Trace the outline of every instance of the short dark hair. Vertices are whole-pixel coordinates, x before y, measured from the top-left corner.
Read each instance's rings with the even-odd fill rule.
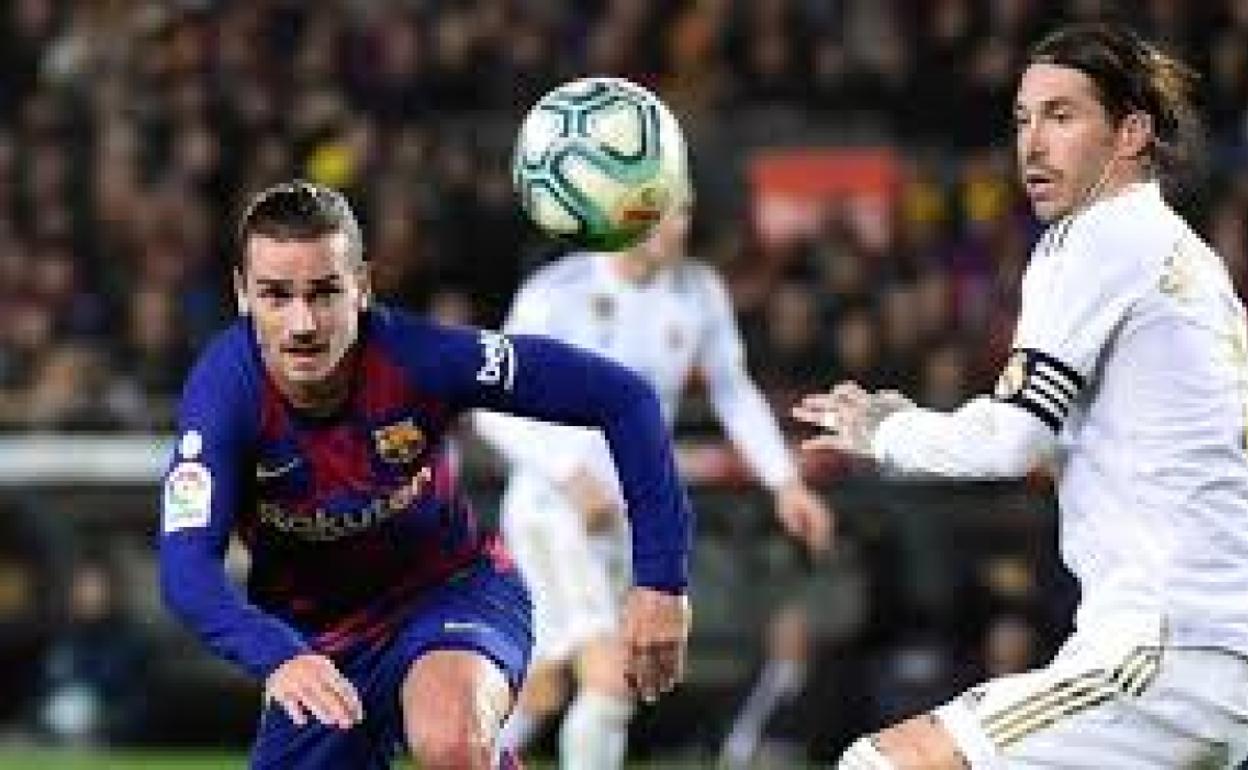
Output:
[[[351,256],[358,261],[363,261],[364,253],[360,226],[346,198],[340,192],[324,186],[300,180],[294,180],[269,187],[254,197],[243,212],[238,229],[234,265],[240,269],[244,266],[247,243],[251,236],[260,235],[281,241],[302,240],[315,240],[331,234],[342,233],[346,235]]]
[[[1094,82],[1100,102],[1115,123],[1132,112],[1143,112],[1151,117],[1155,137],[1148,157],[1155,172],[1164,177],[1179,176],[1197,155],[1201,129],[1190,99],[1198,77],[1191,68],[1140,37],[1124,25],[1099,22],[1082,22],[1061,27],[1031,47],[1026,64],[1046,63],[1078,70]]]

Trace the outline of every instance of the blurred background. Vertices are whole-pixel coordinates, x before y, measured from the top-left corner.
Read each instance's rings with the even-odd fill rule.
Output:
[[[1102,2],[1040,0],[8,0],[0,4],[0,682],[0,767],[50,766],[23,747],[70,746],[91,753],[111,746],[225,752],[205,766],[241,766],[257,707],[257,687],[206,654],[161,612],[153,579],[157,476],[163,468],[174,406],[189,360],[232,315],[226,257],[240,204],[265,185],[297,175],[345,190],[361,215],[381,297],[454,322],[497,325],[520,278],[558,252],[523,220],[510,191],[508,156],[520,115],[548,87],[579,74],[619,74],[655,88],[681,118],[690,141],[698,200],[691,255],[715,264],[728,278],[755,376],[780,411],[797,395],[844,378],[899,388],[926,405],[945,409],[990,386],[1010,342],[1021,273],[1038,230],[1015,186],[1009,123],[1016,68],[1027,44],[1063,20],[1119,16],[1202,72],[1199,105],[1209,134],[1202,162],[1175,199],[1226,261],[1242,296],[1248,271],[1248,0]],[[633,722],[633,754],[662,766],[789,767],[834,756],[856,734],[937,703],[976,679],[1042,662],[1065,632],[1074,589],[1055,559],[1052,490],[1042,473],[1019,484],[923,485],[884,482],[832,457],[807,469],[840,512],[840,539],[829,557],[811,564],[777,534],[762,495],[717,431],[695,382],[678,424],[679,454],[700,514],[694,581],[697,616],[688,686]],[[500,466],[466,433],[463,470],[482,514],[494,515]],[[756,680],[783,674],[784,686],[754,690]]]

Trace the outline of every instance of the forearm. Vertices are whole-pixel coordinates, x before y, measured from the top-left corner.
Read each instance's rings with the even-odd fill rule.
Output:
[[[160,580],[163,600],[170,611],[218,656],[237,664],[259,679],[264,679],[283,662],[308,649],[307,645],[292,628],[248,602],[235,585],[230,582],[220,561],[204,551],[202,545],[189,538],[165,538],[160,551]]]
[[[973,400],[954,412],[945,413],[916,408],[901,410],[889,416],[880,424],[871,441],[872,454],[885,470],[899,473],[966,478],[1011,478],[1023,476],[1047,455],[1053,444],[1053,432],[1033,415],[1013,405],[982,397]]]
[[[626,398],[616,401],[603,427],[624,495],[631,526],[633,571],[635,584],[665,590],[683,590],[688,580],[688,559],[692,541],[693,517],[675,462],[674,455],[657,398],[638,379]]]
[[[797,470],[787,445],[768,404],[756,387],[747,380],[736,386],[713,394],[713,402],[717,413],[735,447],[739,450],[761,483],[773,492],[798,478]]]

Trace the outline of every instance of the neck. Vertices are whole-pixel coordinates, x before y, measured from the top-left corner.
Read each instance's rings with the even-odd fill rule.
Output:
[[[632,284],[641,284],[651,281],[658,272],[661,266],[657,263],[647,259],[631,251],[612,253],[609,260],[613,271],[615,275]]]
[[[1148,181],[1148,176],[1135,160],[1121,161],[1117,158],[1111,156],[1104,165],[1096,181],[1090,186],[1080,202],[1072,209],[1076,213],[1089,207],[1098,201],[1105,200],[1116,196],[1134,184]]]

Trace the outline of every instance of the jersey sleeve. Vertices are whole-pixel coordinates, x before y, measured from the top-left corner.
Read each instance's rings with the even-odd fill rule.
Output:
[[[882,422],[872,440],[872,453],[885,471],[906,475],[984,479],[1017,478],[1026,474],[1051,452],[1055,444],[1055,435],[1031,414],[1012,405],[981,395],[954,411],[946,412],[917,408],[897,412]]]
[[[434,385],[459,409],[481,408],[561,424],[598,428],[607,440],[627,505],[633,537],[633,569],[636,584],[671,591],[683,590],[687,582],[694,517],[676,469],[674,454],[656,393],[636,373],[597,354],[545,337],[463,329],[445,329],[434,360],[427,355],[416,376]]]
[[[250,603],[226,574],[223,559],[243,483],[242,473],[256,429],[254,412],[257,401],[239,372],[239,363],[220,344],[208,352],[194,368],[185,387],[179,413],[178,441],[163,486],[159,550],[160,583],[164,602],[171,612],[216,654],[239,665],[255,676],[264,678],[286,660],[308,649],[297,631]]]
[[[955,477],[1015,477],[1023,475],[1054,450],[1057,435],[1093,373],[1107,345],[1146,286],[1148,275],[1133,254],[1117,252],[1110,241],[1093,241],[1086,223],[1075,223],[1068,232],[1050,231],[1037,249],[1023,282],[1022,301],[1013,349],[991,396],[981,396],[949,414],[923,409],[904,410],[885,419],[872,439],[872,453],[884,467],[900,472]]]
[[[797,477],[797,471],[776,420],[763,395],[749,375],[746,364],[744,348],[727,291],[718,275],[708,268],[702,268],[699,277],[706,317],[706,328],[700,345],[698,362],[706,378],[712,404],[728,435],[765,486],[773,490]]]
[[[1051,247],[1052,253],[1043,253],[1043,242],[1024,280],[1020,313],[1011,355],[997,383],[994,398],[1027,411],[1053,431],[1059,431],[1072,406],[1084,390],[1104,350],[1131,307],[1141,297],[1147,282],[1147,272],[1136,255],[1114,247],[1113,240],[1094,241],[1098,221],[1074,224],[1057,245]]]

